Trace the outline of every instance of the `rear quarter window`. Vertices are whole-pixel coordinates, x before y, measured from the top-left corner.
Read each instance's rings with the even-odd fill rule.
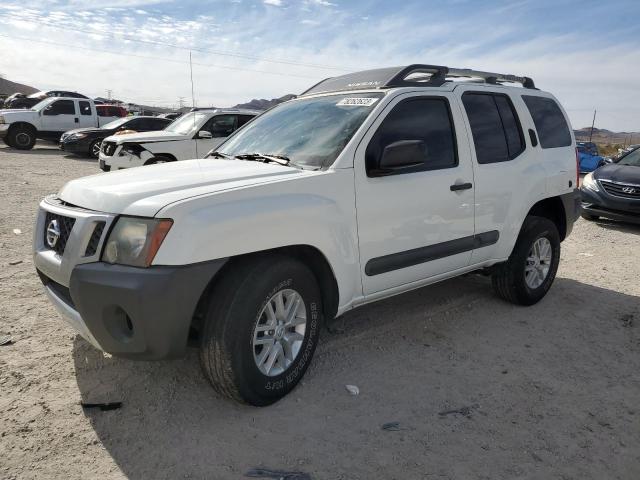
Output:
[[[531,115],[538,133],[540,144],[543,149],[572,146],[572,141],[571,134],[563,113],[557,103],[552,98],[524,95],[522,97]]]

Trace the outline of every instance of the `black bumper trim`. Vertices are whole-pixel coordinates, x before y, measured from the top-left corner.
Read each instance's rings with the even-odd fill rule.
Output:
[[[72,272],[69,290],[75,306],[90,332],[105,352],[121,357],[142,360],[152,360],[177,358],[185,354],[191,322],[200,297],[213,277],[225,263],[226,259],[178,267],[168,266],[156,266],[148,268],[140,268],[102,263],[79,264]]]

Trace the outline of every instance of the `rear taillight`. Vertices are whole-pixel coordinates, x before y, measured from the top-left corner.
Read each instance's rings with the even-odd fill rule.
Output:
[[[576,149],[576,188],[580,187],[580,166],[579,153],[577,147]]]

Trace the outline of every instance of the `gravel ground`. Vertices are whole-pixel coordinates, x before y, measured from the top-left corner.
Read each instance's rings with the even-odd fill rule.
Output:
[[[22,153],[0,146],[0,336],[9,334],[14,343],[0,347],[0,478],[15,479],[47,478],[156,479],[198,478],[221,479],[243,478],[253,467],[304,473],[315,479],[639,479],[640,470],[640,227],[580,220],[564,245],[559,276],[547,297],[536,306],[521,309],[496,299],[485,277],[469,275],[358,309],[335,322],[332,333],[325,333],[304,381],[289,397],[266,409],[239,406],[216,396],[201,375],[195,352],[176,362],[138,363],[112,358],[96,351],[61,321],[41,290],[30,256],[32,229],[38,201],[73,178],[99,172],[96,162],[67,156],[44,144],[31,151]],[[124,402],[121,409],[109,411],[82,410],[79,402]],[[358,385],[361,394],[352,397],[344,385]],[[301,475],[285,477],[291,480],[309,478]]]

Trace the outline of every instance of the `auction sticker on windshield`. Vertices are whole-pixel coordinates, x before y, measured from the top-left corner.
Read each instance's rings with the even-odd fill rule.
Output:
[[[348,97],[341,100],[336,104],[339,106],[370,106],[376,103],[380,99],[375,98],[351,97]]]

